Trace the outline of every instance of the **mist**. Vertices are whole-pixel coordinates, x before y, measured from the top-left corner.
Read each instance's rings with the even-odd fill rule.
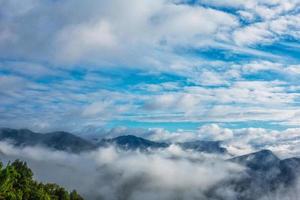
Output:
[[[79,154],[75,154],[59,151],[55,151],[41,147],[30,147],[18,148],[13,146],[6,142],[0,142],[0,149],[2,161],[6,162],[18,159],[24,160],[33,171],[38,181],[57,183],[65,187],[70,190],[75,189],[87,200],[151,200],[155,199],[168,200],[194,200],[192,199],[215,200],[219,199],[229,200],[240,199],[238,193],[231,183],[246,176],[244,167],[226,160],[227,158],[222,156],[182,150],[179,146],[173,145],[163,150],[154,150],[147,153],[136,151],[123,151],[112,146],[104,148],[100,148],[95,151]],[[295,200],[299,199],[300,193],[299,180],[293,187],[287,188],[281,187],[273,191],[266,191],[260,200],[283,200]],[[253,191],[252,187],[249,191]]]

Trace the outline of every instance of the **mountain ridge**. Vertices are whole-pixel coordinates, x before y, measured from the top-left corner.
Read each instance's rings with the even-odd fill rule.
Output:
[[[173,143],[159,142],[150,140],[140,137],[132,135],[124,135],[112,138],[106,138],[101,140],[100,142],[94,143],[81,137],[72,134],[67,132],[61,131],[52,132],[48,133],[38,133],[31,131],[28,129],[20,129],[0,128],[0,141],[10,141],[13,145],[18,146],[43,146],[48,147],[52,149],[58,150],[62,150],[75,153],[79,153],[85,151],[93,150],[99,147],[104,147],[110,145],[114,145],[118,148],[125,150],[135,150],[148,151],[151,149],[166,148],[170,146],[171,144],[175,144],[186,150],[194,150],[199,152],[225,154],[227,151],[225,148],[221,147],[221,143],[218,141],[194,141],[178,143]]]
[[[281,159],[271,151],[263,148],[262,150],[228,159],[224,162],[231,162],[245,167],[238,177],[234,177],[227,179],[220,183],[237,192],[237,200],[255,200],[260,198],[267,191],[274,191],[278,188],[289,188],[296,183],[300,170],[300,158],[294,157],[285,159]],[[125,135],[106,139],[102,139],[99,143],[95,144],[80,137],[67,132],[60,131],[42,134],[33,132],[27,129],[2,129],[0,131],[0,141],[10,140],[14,145],[22,147],[26,146],[43,145],[52,149],[77,153],[93,150],[98,148],[113,145],[120,149],[128,151],[139,151],[147,153],[151,149],[168,148],[172,143],[160,142],[156,142],[132,135]],[[225,153],[228,151],[220,146],[222,141],[199,141],[194,141],[179,143],[173,143],[186,150],[192,150],[209,153]],[[210,199],[216,199],[225,200],[218,196],[218,185],[208,189],[207,193]]]
[[[20,129],[0,128],[0,141],[8,141],[16,146],[22,147],[29,146],[42,146],[47,147],[51,149],[71,152],[75,153],[79,153],[83,151],[93,150],[96,146],[92,143],[82,138],[67,132],[60,131],[49,133],[39,133],[33,132],[27,129]]]
[[[13,145],[22,147],[27,146],[44,146],[52,149],[66,151],[76,153],[92,150],[110,145],[114,145],[123,150],[145,150],[161,148],[166,148],[173,144],[175,144],[186,150],[193,150],[208,153],[218,153],[222,154],[227,153],[227,149],[221,146],[221,141],[197,140],[193,141],[172,143],[154,141],[133,135],[123,135],[111,138],[105,138],[96,143],[94,143],[84,138],[65,131],[58,131],[46,133],[39,133],[26,129],[0,128],[0,141],[10,141]],[[283,161],[278,158],[272,151],[265,149],[259,151],[231,158],[228,161],[234,162],[252,167],[255,162],[262,160],[266,163],[270,162],[271,164],[274,162],[278,163]],[[300,163],[300,158],[294,157],[290,158],[284,159],[287,164],[288,165]],[[248,161],[253,160],[252,164]]]

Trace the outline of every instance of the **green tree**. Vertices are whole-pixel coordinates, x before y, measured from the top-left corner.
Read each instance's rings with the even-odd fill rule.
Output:
[[[0,161],[0,200],[84,200],[75,190],[70,193],[62,187],[56,184],[47,184],[39,183],[33,179],[33,174],[32,170],[28,167],[26,163],[19,160],[17,160],[12,163],[8,163],[5,168]]]
[[[78,194],[76,190],[73,190],[70,194],[70,200],[83,200],[83,198]]]

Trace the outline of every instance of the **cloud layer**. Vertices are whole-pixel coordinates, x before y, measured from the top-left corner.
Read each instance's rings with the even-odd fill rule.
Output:
[[[180,132],[180,128],[187,132],[196,132],[199,126],[213,124],[222,124],[226,127],[234,126],[239,129],[254,127],[277,130],[298,130],[300,124],[299,93],[300,68],[299,53],[299,4],[298,0],[252,1],[231,0],[226,2],[214,1],[131,0],[124,2],[120,0],[104,1],[89,0],[83,1],[26,0],[21,3],[15,0],[0,1],[0,126],[16,128],[28,128],[39,131],[63,130],[82,133],[87,130],[107,129],[120,126],[148,128],[164,128],[171,132]]]
[[[20,149],[14,147],[9,144],[1,142],[0,149],[2,153],[2,158],[7,161],[18,158],[27,161],[29,166],[34,170],[35,176],[38,180],[58,183],[70,189],[76,189],[87,199],[106,199],[108,200],[121,199],[133,200],[138,199],[152,199],[157,198],[165,200],[178,199],[214,199],[215,196],[221,199],[235,199],[239,195],[238,192],[224,183],[233,181],[243,177],[245,168],[236,164],[229,162],[218,156],[201,154],[194,152],[186,152],[175,146],[171,146],[167,149],[154,151],[148,154],[137,152],[125,152],[117,150],[113,147],[104,148],[93,152],[81,154],[71,154],[64,152],[52,151],[37,147],[28,147]],[[278,198],[296,200],[299,196],[299,188],[296,183],[295,187],[291,187],[289,191],[282,189],[266,192],[261,199],[280,199]]]

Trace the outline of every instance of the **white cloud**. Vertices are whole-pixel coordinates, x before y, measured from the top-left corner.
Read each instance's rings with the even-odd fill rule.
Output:
[[[206,125],[200,127],[198,131],[199,136],[203,139],[208,138],[214,140],[222,140],[223,144],[230,154],[235,155],[240,155],[249,153],[263,149],[269,149],[275,152],[279,156],[283,158],[296,156],[299,155],[300,150],[299,145],[300,143],[299,128],[292,128],[281,131],[261,128],[239,128],[235,129],[223,128],[216,124],[212,124]]]
[[[108,1],[53,1],[41,2],[34,0],[16,1],[1,1],[0,38],[0,52],[3,58],[11,60],[0,64],[1,109],[0,125],[5,126],[31,127],[46,130],[59,129],[76,130],[81,126],[97,125],[101,126],[111,120],[127,120],[143,122],[209,122],[233,122],[250,120],[269,121],[289,125],[298,125],[296,114],[298,110],[299,92],[296,88],[299,73],[297,61],[288,62],[282,57],[254,48],[257,44],[262,45],[277,41],[286,36],[299,38],[299,15],[295,10],[299,2],[291,0],[272,0],[254,1],[250,0],[208,1],[199,2],[200,5],[190,5],[172,1],[130,0],[125,2],[120,0]],[[106,71],[110,71],[112,66],[141,69],[146,74],[156,74],[149,80],[138,77],[138,84],[130,81],[139,75],[131,72],[133,77],[122,76],[128,71],[113,72],[103,75],[101,71],[104,65]],[[257,80],[247,80],[247,76],[271,71],[277,73],[279,77],[261,77]],[[85,75],[77,79],[69,70],[83,70]],[[170,78],[165,82],[163,73],[179,76]],[[231,14],[220,7],[229,7],[236,11]],[[61,119],[68,119],[69,123],[60,124]],[[271,81],[260,81],[265,78],[275,79]],[[210,55],[201,55],[207,51]],[[53,76],[49,79],[43,79],[47,76]],[[40,113],[49,113],[48,117]],[[25,61],[14,61],[17,58]],[[19,121],[13,124],[13,120]]]
[[[216,141],[221,141],[221,145],[227,149],[230,155],[237,156],[265,149],[271,150],[282,158],[297,157],[300,152],[300,143],[299,128],[289,128],[281,131],[277,130],[261,128],[224,128],[222,124],[208,124],[210,123],[200,126],[197,130],[183,130],[179,129],[176,131],[168,131],[162,128],[140,129],[134,129],[122,127],[117,128],[107,131],[103,131],[97,135],[93,135],[93,138],[101,138],[105,137],[107,138],[116,137],[122,135],[134,135],[156,141],[161,142],[169,142],[173,143],[180,142],[184,142],[201,140]]]
[[[283,70],[292,75],[294,75],[299,76],[300,74],[300,65],[291,65],[287,67]]]
[[[209,124],[211,125],[207,125],[201,126],[197,132],[197,133],[200,137],[204,139],[206,137],[211,140],[225,140],[233,137],[233,131],[229,129],[220,127],[216,124]]]
[[[236,30],[233,35],[234,40],[236,44],[241,45],[248,45],[260,43],[268,43],[272,42],[273,38],[273,33],[268,30],[267,25],[268,24],[260,23],[259,24],[255,24],[250,26],[246,26],[246,27],[239,30]]]
[[[216,157],[210,157],[192,152],[186,152],[179,149],[174,146],[162,151],[155,151],[149,154],[145,154],[137,152],[126,152],[118,151],[112,147],[78,155],[70,154],[63,152],[58,152],[36,147],[30,147],[19,149],[2,142],[0,146],[1,151],[5,160],[19,158],[26,161],[35,174],[36,178],[41,181],[57,183],[69,189],[75,189],[87,199],[95,199],[102,198],[110,200],[118,198],[121,196],[131,200],[143,198],[148,200],[160,198],[166,200],[173,199],[179,196],[185,199],[200,198],[205,197],[205,192],[215,185],[232,178],[237,178],[239,174],[243,171],[243,167],[239,166]],[[192,171],[194,176],[189,176]]]
[[[110,108],[112,108],[113,104],[112,102],[107,101],[104,101],[100,102],[96,102],[89,105],[84,109],[82,114],[85,116],[93,116],[99,114],[97,115],[101,114],[108,113]]]
[[[261,1],[257,0],[251,0],[241,1],[237,0],[223,1],[216,1],[199,1],[200,4],[212,5],[218,7],[230,7],[236,9],[236,12],[240,15],[241,19],[244,19],[247,23],[234,30],[233,37],[233,41],[238,45],[245,46],[249,46],[265,44],[272,43],[280,39],[280,37],[288,36],[293,37],[297,39],[299,38],[298,30],[299,15],[295,11],[299,5],[299,1],[295,0],[265,0]]]
[[[51,63],[64,61],[74,63],[83,62],[87,63],[94,62],[107,65],[120,63],[127,65],[141,63],[145,66],[150,57],[160,63],[162,58],[154,53],[158,51],[167,55],[171,53],[174,46],[181,45],[193,45],[204,40],[214,34],[221,36],[239,24],[236,17],[225,12],[207,8],[190,6],[162,0],[153,2],[148,0],[144,1],[130,0],[125,3],[119,0],[114,0],[109,2],[90,0],[86,2],[79,1],[65,2],[40,2],[27,0],[24,6],[11,0],[3,4],[1,11],[5,15],[1,18],[2,36],[4,42],[1,46],[0,51],[6,57],[19,57],[28,59],[45,60]],[[7,39],[7,35],[14,36],[13,39]],[[14,10],[8,13],[6,9]],[[22,22],[18,19],[22,15]]]
[[[81,58],[92,56],[96,56],[102,54],[107,54],[107,52],[111,52],[116,50],[118,42],[119,44],[122,41],[117,41],[116,37],[113,32],[110,24],[106,21],[102,20],[102,21],[94,23],[87,24],[71,25],[66,27],[58,33],[56,44],[57,48],[58,46],[57,53],[59,59],[68,61],[81,60]]]
[[[198,130],[194,131],[183,131],[169,132],[161,129],[153,132],[151,131],[147,134],[142,135],[144,136],[157,141],[166,141],[179,142],[186,141],[205,140],[222,141],[222,145],[226,148],[231,155],[236,156],[245,154],[264,149],[268,149],[272,151],[282,158],[286,158],[291,157],[298,156],[300,152],[300,143],[299,128],[294,128],[286,129],[281,131],[269,129],[259,128],[234,128],[236,129],[224,128],[217,124],[209,124],[200,126]]]
[[[203,0],[205,1],[200,1],[198,2],[219,7],[229,7],[250,12],[254,14],[263,19],[270,19],[278,17],[280,15],[287,13],[292,10],[297,6],[299,2],[296,0],[231,0],[227,1],[207,0]]]
[[[299,40],[299,32],[298,34],[299,26],[299,21],[300,19],[299,14],[281,15],[273,19],[255,23],[249,25],[235,30],[233,35],[233,39],[237,45],[250,45],[265,44],[272,43],[278,40],[282,37],[292,37]]]
[[[248,63],[242,66],[242,71],[245,73],[250,73],[248,74],[255,73],[256,73],[260,71],[280,71],[283,67],[283,65],[279,63],[275,63],[268,61],[263,60],[261,61],[258,60],[250,63]]]
[[[219,73],[208,71],[203,71],[200,76],[199,78],[198,76],[198,81],[201,85],[208,86],[214,86],[223,85],[227,85],[228,83]]]
[[[5,62],[1,62],[0,65],[0,69],[3,70],[14,73],[21,76],[26,76],[34,78],[39,78],[47,76],[60,76],[64,73],[63,72],[57,69],[53,69],[52,67],[41,65],[43,64],[21,61],[9,61]]]
[[[162,111],[165,112],[166,110],[168,113],[171,108],[173,111],[174,112],[178,111],[183,112],[187,114],[192,114],[194,110],[194,109],[199,103],[199,99],[195,96],[192,94],[186,93],[182,93],[178,92],[180,93],[168,93],[160,95],[150,96],[147,99],[144,104],[143,108],[147,110],[158,111],[158,112]]]

